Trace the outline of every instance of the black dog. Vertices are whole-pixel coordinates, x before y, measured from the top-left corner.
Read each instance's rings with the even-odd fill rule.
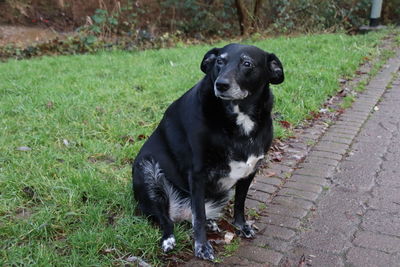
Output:
[[[235,184],[234,224],[246,238],[254,237],[254,230],[245,222],[244,205],[248,189],[255,175],[257,166],[270,146],[273,134],[271,111],[273,104],[273,96],[268,85],[283,83],[284,78],[283,67],[277,57],[253,46],[231,44],[221,48],[215,48],[206,53],[201,64],[201,70],[206,74],[204,78],[169,107],[159,125],[143,146],[135,160],[133,168],[133,184],[134,194],[142,212],[160,224],[163,234],[161,241],[162,248],[166,253],[175,247],[175,239],[173,234],[174,222],[184,220],[190,220],[193,226],[196,256],[208,260],[214,260],[213,249],[206,237],[206,222],[219,217],[224,206],[231,197],[232,190]]]

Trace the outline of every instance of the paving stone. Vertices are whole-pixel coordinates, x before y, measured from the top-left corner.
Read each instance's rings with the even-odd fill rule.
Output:
[[[277,178],[273,177],[264,177],[256,176],[256,181],[258,182],[267,184],[271,185],[280,186],[283,182],[282,183],[282,179]]]
[[[352,109],[352,110],[357,111],[366,111],[371,110],[376,103],[375,101],[365,101],[365,102],[360,99],[356,99],[358,100],[353,104]]]
[[[312,156],[308,156],[304,161],[304,163],[311,163],[325,165],[332,166],[336,167],[338,165],[339,161],[332,159],[316,157]]]
[[[333,231],[324,232],[326,231],[317,230],[319,231],[312,231],[306,232],[301,235],[301,239],[297,242],[299,246],[308,248],[314,250],[318,250],[327,253],[333,253],[338,254],[342,253],[352,246],[352,245],[348,239],[348,236],[344,236]]]
[[[249,190],[247,197],[260,202],[265,203],[269,202],[271,195],[271,194],[260,191]]]
[[[335,132],[340,133],[347,134],[355,136],[356,135],[358,131],[356,130],[346,129],[338,127],[335,127],[334,125],[330,127],[333,127],[328,130],[331,132]]]
[[[358,126],[353,123],[346,122],[340,121],[337,122],[333,125],[338,128],[348,129],[352,130],[357,131],[359,130],[361,125],[359,126]]]
[[[339,137],[330,135],[331,136],[329,136],[326,135],[321,138],[321,141],[333,143],[338,143],[342,144],[349,145],[352,143],[352,139]]]
[[[308,211],[308,210],[301,208],[294,204],[292,205],[284,205],[276,203],[273,205],[268,206],[267,211],[268,214],[276,214],[289,217],[299,218],[303,218],[307,215]]]
[[[275,192],[278,188],[275,186],[268,184],[259,182],[258,183],[256,179],[251,186],[250,188],[250,192],[252,190],[256,190],[264,192],[271,194]]]
[[[348,111],[348,112],[344,113],[346,114],[341,115],[341,119],[351,119],[359,121],[357,120],[363,120],[367,119],[368,115],[362,114],[361,115],[359,114]]]
[[[294,174],[288,181],[298,182],[305,183],[314,184],[318,185],[323,186],[329,185],[329,181],[325,178],[319,177],[307,176],[296,174]]]
[[[298,181],[289,180],[289,181],[285,183],[284,187],[291,188],[298,190],[305,191],[314,192],[312,193],[320,194],[322,191],[322,187],[319,185],[306,183],[302,183]]]
[[[269,224],[263,224],[260,222],[257,224],[260,229],[259,233],[266,236],[274,238],[277,238],[286,241],[290,241],[291,238],[295,236],[296,232],[292,230],[287,228],[275,225]]]
[[[399,188],[393,187],[375,187],[372,191],[373,198],[368,202],[368,204],[370,208],[393,213],[400,213],[400,197]]]
[[[329,142],[324,142],[322,141],[312,148],[315,150],[320,151],[325,151],[340,154],[342,155],[346,153],[349,147],[349,146],[345,144]]]
[[[199,259],[195,257],[194,257],[191,259],[182,266],[189,267],[193,266],[206,267],[210,267],[215,266],[214,263],[207,261]],[[136,266],[141,266],[139,265],[133,265]]]
[[[245,207],[249,209],[253,209],[258,210],[260,206],[261,204],[262,206],[262,202],[257,201],[252,199],[246,198],[245,203]]]
[[[366,211],[363,205],[368,199],[368,196],[359,192],[350,190],[344,187],[336,186],[329,190],[319,202],[313,215],[313,219],[310,227],[313,229],[318,229],[325,233],[334,233],[343,237],[350,237],[356,230],[361,220],[360,216]]]
[[[360,167],[356,165],[355,169],[341,169],[344,167],[340,164],[337,174],[332,177],[332,181],[337,184],[343,187],[347,188],[348,191],[363,192],[367,192],[371,190],[375,185],[375,180],[376,170],[373,165],[368,166],[368,165]]]
[[[355,136],[352,134],[336,132],[332,132],[328,131],[324,136],[325,136],[329,137],[327,136],[338,137],[344,139],[348,139],[353,140]]]
[[[307,210],[310,210],[314,205],[313,203],[307,200],[305,200],[290,196],[285,196],[279,195],[275,197],[274,196],[272,203],[270,204],[277,204],[282,205],[286,207],[293,207],[293,206]]]
[[[333,172],[334,174],[335,167],[332,166],[322,165],[314,163],[303,163],[299,164],[299,169],[298,169],[293,173],[296,174],[308,176],[314,176],[323,178],[332,176]]]
[[[340,161],[342,158],[342,156],[343,155],[330,152],[322,151],[311,151],[309,154],[309,156],[314,157],[318,157],[332,159]]]
[[[245,242],[249,242],[243,245],[248,245],[261,247],[269,249],[280,252],[285,252],[289,249],[290,245],[290,242],[281,240],[273,237],[259,234],[257,234],[255,239],[247,241]],[[244,243],[244,240],[242,240],[242,243]]]
[[[237,256],[230,256],[232,257],[227,257],[223,259],[223,262],[214,264],[211,266],[245,266],[264,267],[268,267],[269,265],[265,263],[259,263],[252,261],[249,260],[245,258],[241,258]],[[185,266],[194,266],[198,267],[197,262],[194,262],[194,264],[188,264]]]
[[[400,178],[399,180],[400,174],[400,170],[384,170],[380,172],[379,173],[375,180],[378,185],[386,187],[400,188]]]
[[[351,248],[347,254],[347,263],[351,264],[351,266],[361,266],[366,267],[371,266],[375,267],[380,266],[399,266],[399,258],[397,257],[391,256],[385,253],[374,250],[367,249],[355,247],[356,248]]]
[[[368,210],[364,216],[361,225],[362,229],[374,232],[400,237],[400,215],[376,210]]]
[[[340,256],[322,252],[314,249],[310,249],[299,246],[297,246],[291,250],[288,257],[287,261],[283,260],[286,264],[282,264],[282,266],[313,266],[317,267],[321,266],[326,267],[339,267],[344,266],[343,260]],[[304,255],[306,261],[304,265],[299,264],[300,261],[303,255]]]
[[[348,124],[350,124],[354,126],[361,127],[363,125],[364,121],[365,120],[359,119],[348,117],[339,117],[337,121],[338,122]]]
[[[361,231],[356,233],[356,237],[353,241],[353,244],[360,247],[371,249],[382,251],[388,253],[396,253],[400,252],[400,238],[371,232],[365,231]]]
[[[340,116],[338,120],[339,121],[348,122],[359,123],[361,125],[363,124],[364,120],[355,118],[354,117],[346,116]]]
[[[240,247],[236,254],[238,256],[242,258],[246,258],[246,259],[260,263],[270,263],[274,265],[278,265],[283,256],[281,253],[268,249],[259,247],[251,246],[244,246]]]
[[[264,216],[260,219],[260,223],[277,225],[278,226],[285,227],[289,228],[296,229],[300,227],[301,223],[300,219],[296,218],[283,216],[275,214],[266,214],[268,215]]]
[[[316,201],[319,195],[319,194],[313,192],[307,191],[303,191],[297,190],[293,188],[284,188],[278,192],[278,196],[286,196],[290,197],[303,199],[311,201]]]

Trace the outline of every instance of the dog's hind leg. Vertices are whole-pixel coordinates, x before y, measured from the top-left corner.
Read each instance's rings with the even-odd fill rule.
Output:
[[[163,208],[165,207],[158,206],[157,214],[156,216],[161,229],[163,233],[162,236],[160,243],[161,243],[161,247],[164,252],[168,252],[172,250],[176,245],[176,242],[175,237],[173,233],[174,229],[174,225],[171,219],[169,218],[168,213],[168,209]]]
[[[247,223],[245,219],[245,214],[244,210],[245,206],[245,201],[248,191],[250,185],[253,179],[254,179],[255,173],[248,176],[247,178],[239,180],[236,185],[235,193],[234,212],[234,219],[233,224],[239,229],[239,233],[247,238],[253,238],[255,235],[255,231],[253,230],[252,226]]]
[[[173,222],[169,216],[169,200],[165,185],[165,177],[158,163],[153,160],[144,160],[135,168],[133,180],[133,185],[135,197],[142,212],[146,215],[153,221],[159,224],[162,231],[161,246],[164,252],[170,251],[176,246],[176,241],[173,233],[174,229],[174,225]]]

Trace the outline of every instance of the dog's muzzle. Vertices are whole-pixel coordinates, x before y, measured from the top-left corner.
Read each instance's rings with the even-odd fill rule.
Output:
[[[215,96],[224,100],[238,100],[246,98],[248,94],[248,90],[242,90],[238,84],[234,80],[232,81],[222,78],[217,78],[217,79],[214,84],[214,90]]]

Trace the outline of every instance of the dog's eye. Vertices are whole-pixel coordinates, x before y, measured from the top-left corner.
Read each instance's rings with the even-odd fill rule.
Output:
[[[248,68],[253,67],[253,64],[249,61],[244,61],[243,64],[243,66]]]
[[[225,62],[221,59],[219,57],[216,61],[217,64],[219,65],[223,65],[224,63]]]

